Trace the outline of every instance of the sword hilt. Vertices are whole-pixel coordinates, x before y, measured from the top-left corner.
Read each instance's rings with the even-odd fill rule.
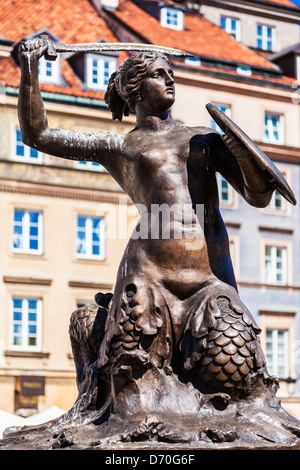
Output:
[[[57,57],[57,53],[54,46],[53,42],[51,40],[48,35],[45,34],[40,36],[43,40],[47,46],[47,49],[44,55],[46,60],[55,61]]]

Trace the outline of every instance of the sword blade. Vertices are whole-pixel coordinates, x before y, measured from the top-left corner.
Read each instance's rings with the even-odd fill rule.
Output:
[[[67,44],[53,43],[54,48],[56,52],[60,53],[75,52],[87,52],[100,51],[114,52],[121,51],[144,52],[157,52],[176,57],[191,57],[191,54],[180,50],[163,46],[159,46],[155,45],[138,43],[97,43]]]

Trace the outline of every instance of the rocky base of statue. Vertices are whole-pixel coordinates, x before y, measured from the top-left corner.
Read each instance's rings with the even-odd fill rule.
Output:
[[[120,356],[112,368],[109,382],[91,366],[85,391],[70,410],[61,417],[42,425],[6,430],[0,445],[0,450],[24,450],[77,449],[85,450],[96,449],[108,450],[137,449],[253,449],[300,449],[300,422],[285,412],[276,396],[278,381],[273,377],[257,374],[248,385],[248,389],[251,393],[247,397],[235,399],[223,392],[208,394],[201,393],[191,382],[185,383],[169,368],[164,370],[151,365],[141,353]],[[103,396],[107,398],[107,402],[100,401]]]

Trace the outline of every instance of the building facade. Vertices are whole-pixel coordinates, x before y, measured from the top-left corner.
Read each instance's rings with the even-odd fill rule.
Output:
[[[299,42],[299,10],[295,4],[288,0],[271,1],[219,0],[202,0],[199,2],[192,2],[191,6],[198,8],[201,13],[211,21],[224,29],[238,41],[259,52],[265,54],[278,52]]]
[[[15,47],[17,41],[46,32],[55,40],[67,43],[104,41],[145,42],[183,49],[194,55],[189,60],[173,60],[176,83],[176,101],[171,111],[173,119],[186,125],[216,127],[204,105],[210,102],[218,106],[252,138],[284,174],[298,201],[298,206],[291,206],[277,191],[267,209],[250,207],[218,174],[220,208],[229,233],[231,251],[240,295],[262,329],[261,339],[270,372],[279,377],[280,387],[278,394],[287,410],[300,419],[300,258],[299,247],[300,115],[297,76],[287,73],[267,56],[298,42],[296,24],[300,18],[299,10],[287,0],[234,2],[164,2],[137,0],[104,1],[72,0],[61,9],[48,0],[41,1],[38,13],[33,0],[25,0],[17,13],[12,0],[5,0],[1,27],[0,78],[3,84],[0,99],[0,167],[1,211],[4,220],[1,245],[0,378],[0,408],[9,411],[45,409],[53,405],[68,409],[76,398],[75,373],[68,333],[69,316],[76,306],[91,302],[98,291],[112,292],[119,262],[136,218],[136,211],[121,189],[101,167],[85,162],[75,162],[39,154],[21,143],[16,110],[20,74]],[[104,102],[104,93],[109,75],[126,56],[95,54],[62,56],[56,63],[41,62],[39,74],[50,126],[91,132],[100,130],[126,133],[134,126],[134,115],[119,123],[113,122]],[[255,42],[258,20],[260,25],[276,26],[276,47]],[[233,23],[220,18],[234,17],[240,20],[240,38],[233,35]],[[34,394],[25,395],[24,378],[28,381],[42,389]],[[26,7],[31,9],[34,27],[24,21]],[[71,29],[65,10],[73,12]],[[54,17],[64,18],[60,25],[53,21]]]
[[[77,397],[74,366],[68,332],[70,314],[76,307],[92,302],[97,291],[112,293],[119,261],[124,251],[128,235],[125,231],[130,221],[130,203],[105,172],[79,168],[81,164],[59,165],[50,156],[42,155],[43,162],[19,161],[18,125],[15,112],[10,115],[5,105],[2,110],[6,120],[14,130],[8,140],[7,159],[1,161],[1,215],[6,228],[2,238],[1,287],[1,408],[10,412],[22,409],[46,409],[54,404],[63,409],[69,409]],[[69,118],[71,127],[92,129],[109,127],[106,114],[102,119],[98,110],[96,118],[79,116],[82,110],[73,109],[77,116]],[[42,396],[27,397],[19,391],[19,380],[27,375],[44,378],[45,386]],[[67,118],[68,110],[58,106],[55,112],[48,110],[50,124]],[[16,105],[16,97],[7,101]]]
[[[0,116],[1,151],[0,160],[0,206],[4,229],[1,237],[0,324],[0,409],[25,415],[46,409],[54,405],[64,410],[69,409],[76,400],[77,392],[74,362],[68,332],[70,315],[76,307],[93,302],[96,292],[112,292],[120,259],[127,243],[128,233],[137,214],[127,197],[106,171],[98,164],[60,159],[36,151],[23,144],[17,116],[18,85],[20,74],[14,43],[46,30],[49,35],[65,42],[97,40],[116,41],[112,33],[88,2],[72,2],[56,6],[56,18],[62,17],[62,24],[52,24],[50,10],[54,9],[51,1],[38,4],[34,2],[16,5],[11,1],[2,5],[0,60],[1,75]],[[113,123],[103,99],[109,74],[123,60],[120,55],[104,56],[95,55],[70,57],[70,62],[61,56],[54,64],[41,60],[39,71],[39,78],[50,127],[89,132],[105,131],[128,132],[135,122],[130,117],[121,124]],[[67,38],[64,32],[68,21],[65,10],[68,6],[73,12],[72,31],[73,37]],[[31,10],[34,27],[26,23],[26,8]],[[13,18],[14,14],[19,15],[16,29]],[[87,20],[79,18],[84,9]]]

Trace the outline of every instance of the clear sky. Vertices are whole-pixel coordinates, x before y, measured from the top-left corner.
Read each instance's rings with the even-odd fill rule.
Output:
[[[296,5],[300,7],[300,0],[292,0],[292,2],[296,4]]]

